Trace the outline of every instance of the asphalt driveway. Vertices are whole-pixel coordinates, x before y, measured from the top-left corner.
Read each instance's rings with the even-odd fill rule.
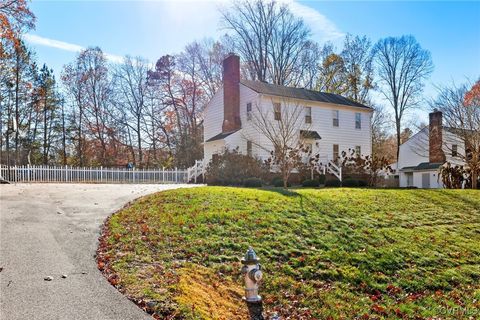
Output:
[[[145,194],[168,189],[192,186],[182,185],[99,185],[77,184],[20,184],[16,185],[0,185],[0,319],[93,319],[97,320],[120,319],[152,319],[111,286],[96,267],[95,254],[100,227],[105,218],[128,202]],[[51,281],[44,280],[45,277],[53,277]]]

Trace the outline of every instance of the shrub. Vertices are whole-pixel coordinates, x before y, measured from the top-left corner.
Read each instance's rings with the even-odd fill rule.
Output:
[[[209,185],[232,185],[239,186],[243,185],[245,180],[250,177],[256,177],[260,178],[266,175],[267,171],[263,165],[261,160],[239,153],[238,149],[230,150],[227,149],[214,160],[210,161],[206,173],[206,180]]]
[[[262,181],[260,178],[256,178],[252,177],[253,178],[248,178],[244,180],[244,183],[243,183],[245,187],[254,188],[262,187]]]
[[[341,182],[341,181],[334,179],[330,180],[326,180],[325,185],[325,187],[340,187],[342,185]]]
[[[342,186],[345,187],[359,187],[359,181],[355,179],[345,179],[344,181],[343,179]]]
[[[319,187],[319,182],[316,180],[307,179],[302,182],[302,186],[305,187]]]
[[[368,182],[364,180],[358,180],[358,186],[361,187],[366,187],[368,186]]]
[[[325,184],[326,178],[326,176],[322,174],[319,176],[319,184]]]
[[[283,187],[284,185],[283,179],[280,177],[276,177],[272,179],[271,184],[275,187]],[[290,182],[288,182],[287,185],[289,187],[291,186]]]

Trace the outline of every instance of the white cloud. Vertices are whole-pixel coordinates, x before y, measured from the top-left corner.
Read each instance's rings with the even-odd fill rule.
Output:
[[[336,25],[324,15],[318,11],[306,5],[301,4],[296,1],[292,0],[281,0],[288,4],[293,14],[298,17],[303,18],[306,24],[311,28],[313,33],[316,37],[315,41],[316,40],[321,42],[332,41],[336,41],[345,36],[344,32],[340,31]]]
[[[50,47],[65,51],[75,52],[79,52],[86,48],[79,45],[61,41],[56,40],[47,38],[32,34],[24,35],[25,40],[32,44]],[[107,53],[104,53],[107,59],[115,63],[120,63],[123,61],[123,57]]]

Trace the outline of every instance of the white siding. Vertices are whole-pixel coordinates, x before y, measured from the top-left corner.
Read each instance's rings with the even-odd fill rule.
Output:
[[[244,85],[240,85],[240,113],[242,126],[241,130],[225,138],[225,144],[219,148],[219,144],[205,143],[205,160],[210,161],[211,155],[223,147],[231,149],[238,147],[240,152],[246,153],[247,140],[251,140],[253,144],[252,155],[265,159],[269,157],[273,147],[267,138],[259,133],[253,124],[254,116],[252,120],[247,120],[247,103],[252,103],[252,112],[258,112],[259,107],[264,112],[268,110],[273,121],[273,102],[281,102],[283,107],[293,106],[311,107],[312,124],[304,124],[304,116],[302,116],[302,125],[299,129],[304,129],[318,132],[322,139],[318,141],[318,147],[314,146],[314,152],[319,153],[322,158],[333,159],[333,145],[338,143],[340,152],[360,146],[362,155],[371,155],[371,119],[372,113],[371,109],[366,109],[309,101],[288,99],[277,97],[260,95]],[[205,141],[220,133],[222,128],[223,116],[223,90],[220,89],[206,108],[204,125]],[[339,127],[333,127],[333,110],[339,110]],[[355,113],[361,113],[361,129],[355,129]]]
[[[405,167],[416,166],[423,162],[429,162],[428,134],[428,127],[425,127],[400,146],[400,149],[398,163],[398,169],[402,170],[401,169]]]
[[[412,187],[423,188],[422,177],[423,174],[428,174],[430,182],[430,188],[443,188],[443,184],[441,180],[438,179],[439,174],[437,170],[426,170],[422,171],[416,171],[408,173],[401,171],[399,175],[400,182],[400,187]],[[407,181],[407,175],[409,174],[413,175],[412,183],[409,184]]]
[[[371,111],[366,109],[354,108],[324,103],[286,99],[276,97],[262,96],[260,100],[261,102],[261,110],[268,110],[273,121],[273,103],[278,102],[282,103],[282,107],[291,107],[295,108],[296,106],[311,107],[312,124],[305,124],[303,114],[301,121],[302,125],[299,129],[309,130],[318,132],[321,138],[318,142],[318,147],[314,145],[314,152],[319,153],[321,157],[328,157],[328,159],[333,159],[333,145],[338,143],[340,152],[360,146],[363,155],[371,155]],[[252,125],[251,121],[245,122],[242,117],[242,124],[244,124],[243,135],[245,139],[252,140],[255,144],[253,153],[263,158],[269,157],[269,153],[273,148],[271,144],[266,137],[259,134],[257,129]],[[361,113],[362,118],[361,129],[355,129],[355,113]],[[339,110],[339,127],[333,127],[333,110]],[[253,110],[258,112],[254,105]]]
[[[210,161],[213,154],[221,152],[226,148],[231,150],[239,147],[240,152],[246,153],[246,141],[247,141],[242,133],[247,126],[248,128],[246,112],[248,102],[252,103],[252,109],[255,110],[258,103],[259,95],[249,88],[242,85],[240,85],[240,115],[242,127],[242,130],[230,135],[221,141],[205,142],[204,147],[204,159],[208,162]],[[205,111],[204,130],[204,141],[209,139],[222,132],[222,126],[224,118],[223,105],[223,87],[221,87],[214,96],[207,106]],[[255,154],[256,147],[253,145],[253,154]]]
[[[208,164],[212,158],[213,153],[214,154],[219,154],[223,152],[225,147],[225,141],[223,140],[218,140],[210,142],[205,142],[204,145],[204,162],[205,160]]]
[[[429,129],[428,126],[421,130],[400,146],[400,152],[399,156],[398,167],[400,170],[405,167],[409,167],[416,166],[424,162],[429,162]],[[442,148],[446,156],[446,161],[456,164],[464,164],[460,157],[452,157],[452,144],[458,144],[458,152],[461,156],[465,153],[463,144],[459,137],[446,130],[443,130],[443,143]],[[430,177],[430,188],[442,188],[443,186],[442,182],[438,180],[438,170],[428,171],[415,171],[413,174],[413,186],[420,188],[422,188],[422,173],[429,173]],[[405,172],[399,172],[400,187],[407,187],[407,178]]]
[[[464,165],[463,157],[465,156],[465,149],[464,144],[460,138],[456,135],[447,130],[443,130],[443,144],[442,148],[446,156],[447,161],[453,164]],[[458,156],[453,158],[452,153],[452,145],[458,145],[457,153],[458,151]]]
[[[438,173],[435,169],[435,171],[429,170],[431,171],[415,171],[413,174],[413,184],[415,187],[422,188],[422,176],[423,174],[427,174],[429,175],[430,183],[430,188],[443,188],[443,186],[442,182],[438,180]]]
[[[223,103],[223,87],[220,87],[207,105],[204,112],[204,141],[209,139],[222,132],[222,127],[224,118]]]

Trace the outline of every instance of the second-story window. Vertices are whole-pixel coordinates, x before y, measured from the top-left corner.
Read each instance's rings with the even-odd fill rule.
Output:
[[[274,119],[278,121],[282,120],[281,119],[281,104],[279,103],[273,103],[274,111]]]
[[[247,112],[247,120],[251,120],[252,118],[252,104],[250,101],[249,104],[248,102],[246,106]]]
[[[247,141],[247,154],[248,156],[252,156],[252,149],[253,151],[252,141],[248,140]]]
[[[355,128],[357,129],[361,129],[361,113],[355,113]]]
[[[312,111],[311,107],[305,107],[305,123],[310,124],[312,123]]]
[[[333,110],[333,126],[335,127],[339,127],[339,111],[337,110]]]
[[[452,157],[457,157],[458,155],[458,145],[454,145],[456,144],[452,145]]]

